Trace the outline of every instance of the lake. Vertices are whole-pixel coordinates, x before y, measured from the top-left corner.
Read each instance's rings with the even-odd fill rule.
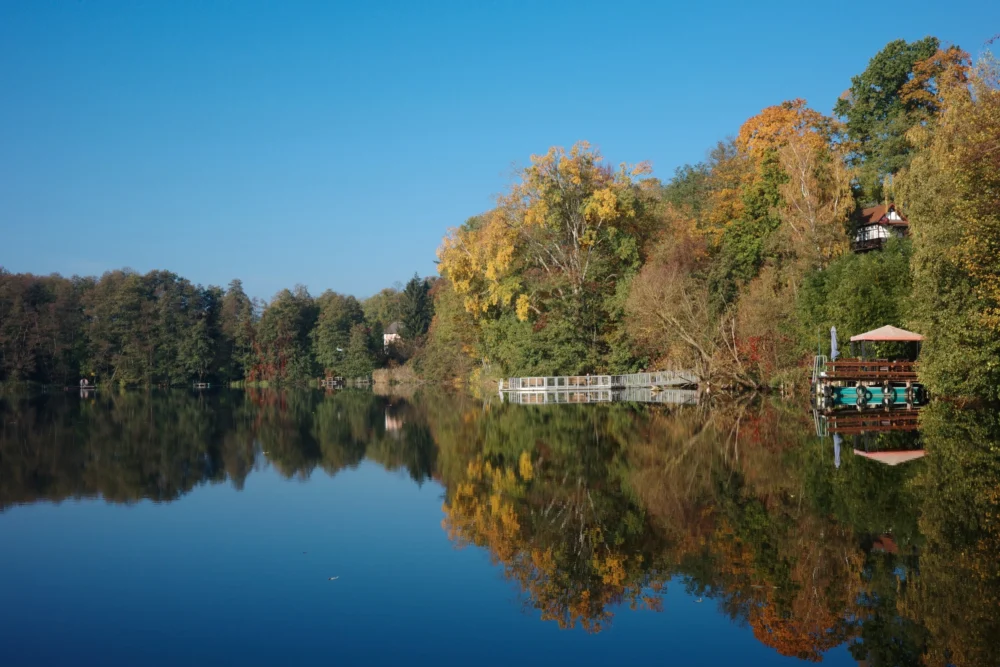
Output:
[[[0,641],[4,665],[336,664],[536,665],[679,664],[781,665],[820,660],[830,665],[1000,665],[1000,415],[933,404],[900,426],[837,427],[800,405],[769,400],[688,406],[630,404],[520,405],[429,390],[397,398],[350,390],[338,391],[109,392],[0,399]]]

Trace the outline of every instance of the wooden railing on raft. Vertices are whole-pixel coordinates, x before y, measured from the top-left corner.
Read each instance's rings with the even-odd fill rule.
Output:
[[[885,382],[912,382],[917,380],[917,362],[909,361],[865,360],[853,359],[829,362],[825,366],[825,380],[831,381],[842,380],[846,381]]]

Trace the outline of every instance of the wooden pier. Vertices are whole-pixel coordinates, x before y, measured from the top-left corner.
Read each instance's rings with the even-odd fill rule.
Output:
[[[660,371],[656,372],[616,375],[541,376],[508,378],[499,382],[499,392],[562,392],[603,390],[610,391],[619,391],[631,389],[646,389],[676,387],[696,387],[699,381],[696,375],[689,371]]]

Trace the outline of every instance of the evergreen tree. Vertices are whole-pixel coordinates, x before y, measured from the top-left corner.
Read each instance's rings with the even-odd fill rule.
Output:
[[[240,280],[234,279],[230,284],[222,299],[220,316],[220,342],[218,348],[218,367],[222,376],[229,380],[241,380],[251,368],[254,360],[254,330],[256,323],[255,309],[252,301],[246,294]]]
[[[433,302],[429,296],[430,288],[427,281],[416,274],[407,284],[401,295],[402,322],[405,336],[412,340],[424,335],[427,331],[433,317]]]
[[[931,57],[939,47],[939,40],[932,36],[910,43],[903,40],[892,41],[873,57],[864,72],[852,78],[852,84],[848,92],[835,105],[834,112],[845,120],[847,137],[853,142],[855,150],[851,160],[858,169],[858,199],[862,205],[877,203],[883,199],[883,180],[888,175],[894,174],[909,163],[913,147],[906,136],[907,131],[923,117],[918,113],[921,103],[906,103],[902,94],[904,87],[911,79],[914,66],[919,62]]]

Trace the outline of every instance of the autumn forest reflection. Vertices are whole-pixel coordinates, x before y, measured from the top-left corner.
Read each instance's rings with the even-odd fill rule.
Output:
[[[197,395],[185,392],[103,394],[84,398],[58,396],[0,402],[0,510],[27,503],[99,497],[111,503],[172,502],[204,484],[230,484],[239,490],[254,471],[269,465],[289,479],[305,479],[320,472],[331,476],[368,460],[422,484],[434,479],[443,489],[443,529],[455,545],[484,549],[542,621],[591,632],[604,630],[628,607],[654,613],[669,604],[668,588],[696,594],[780,654],[815,661],[833,647],[847,645],[854,658],[872,665],[942,664],[981,665],[1000,663],[1000,574],[995,559],[1000,543],[1000,416],[934,404],[921,412],[919,433],[880,433],[864,447],[894,447],[900,438],[919,438],[926,457],[891,467],[854,454],[849,445],[835,458],[832,439],[817,437],[810,414],[798,406],[770,401],[689,407],[614,405],[518,406],[426,391],[406,399],[349,391],[335,393],[247,391]]]

